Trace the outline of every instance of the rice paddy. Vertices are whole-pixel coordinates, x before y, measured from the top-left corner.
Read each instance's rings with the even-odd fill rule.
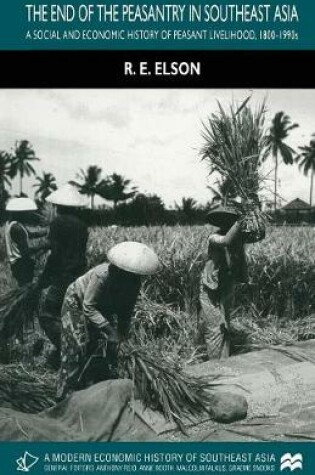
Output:
[[[107,251],[112,245],[125,240],[134,240],[151,245],[159,255],[163,267],[160,273],[145,280],[142,292],[136,308],[131,338],[143,345],[149,345],[164,355],[181,363],[192,362],[200,357],[196,339],[197,320],[196,311],[198,298],[200,273],[206,260],[207,240],[211,230],[211,226],[172,226],[127,228],[119,227],[99,227],[91,229],[88,245],[88,262],[91,267],[105,260]],[[233,348],[236,353],[271,344],[288,344],[315,336],[315,254],[315,240],[314,227],[268,227],[266,239],[260,243],[247,245],[246,249],[249,269],[249,283],[241,285],[237,293],[232,323],[234,329]],[[0,234],[0,290],[2,294],[14,286],[8,265],[5,261],[3,233]]]

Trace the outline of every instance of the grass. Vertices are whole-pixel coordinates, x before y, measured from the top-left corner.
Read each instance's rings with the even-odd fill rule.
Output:
[[[195,361],[198,356],[198,349],[196,345],[196,307],[198,296],[200,273],[206,259],[207,240],[211,230],[210,226],[180,226],[176,227],[97,228],[91,229],[88,245],[88,256],[89,266],[93,266],[105,260],[107,250],[116,243],[126,240],[134,240],[150,244],[159,255],[162,263],[162,272],[145,280],[143,288],[136,310],[136,316],[133,327],[132,338],[144,345],[152,346],[162,354],[180,362]],[[250,349],[251,345],[288,343],[314,336],[314,321],[308,317],[315,312],[315,237],[314,228],[269,227],[265,241],[247,246],[247,251],[250,279],[250,284],[241,287],[237,293],[236,308],[234,313],[235,343],[236,352]],[[0,289],[1,295],[11,288],[13,284],[8,265],[4,260],[4,246],[3,233],[0,233]]]
[[[247,246],[247,251],[250,279],[250,285],[243,288],[238,294],[236,305],[249,312],[254,317],[266,318],[272,315],[277,318],[289,320],[302,318],[315,311],[315,234],[313,228],[269,227],[265,241]],[[146,281],[144,293],[147,298],[162,304],[166,303],[172,305],[172,308],[183,310],[191,314],[195,311],[198,294],[200,273],[206,259],[207,240],[211,230],[210,226],[178,227],[128,228],[100,228],[91,230],[88,251],[90,265],[94,265],[105,259],[106,252],[113,244],[126,239],[142,241],[152,246],[160,257],[163,267],[162,272]]]

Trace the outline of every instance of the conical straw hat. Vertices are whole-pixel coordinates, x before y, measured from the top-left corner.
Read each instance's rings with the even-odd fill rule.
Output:
[[[215,226],[221,226],[227,223],[232,224],[236,221],[239,216],[239,215],[238,211],[234,208],[230,206],[217,205],[216,207],[211,209],[208,214],[208,217],[209,223],[214,225]]]
[[[86,199],[77,189],[77,188],[69,183],[59,188],[55,191],[50,194],[46,199],[46,201],[52,203],[56,205],[72,207],[86,207],[88,203]]]
[[[150,248],[144,244],[136,242],[126,241],[128,242],[123,242],[116,245],[110,249],[107,255],[109,261],[117,267],[125,271],[141,275],[151,275],[155,273],[159,270],[159,260],[155,252]]]
[[[18,198],[14,198],[10,199],[6,207],[7,212],[8,211],[14,212],[29,211],[33,211],[37,210],[37,208],[36,204],[32,199],[25,197],[20,197]]]

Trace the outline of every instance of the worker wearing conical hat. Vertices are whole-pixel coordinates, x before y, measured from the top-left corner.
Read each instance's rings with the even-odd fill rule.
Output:
[[[247,282],[247,268],[242,235],[242,229],[237,210],[227,206],[218,205],[209,212],[209,223],[219,228],[217,232],[210,235],[208,242],[208,259],[201,277],[198,319],[199,341],[204,347],[209,359],[223,358],[230,356],[230,316],[234,298],[234,293],[236,282]]]
[[[123,242],[113,247],[108,253],[109,264],[105,263],[92,269],[69,286],[65,296],[62,311],[61,364],[58,381],[58,397],[62,398],[73,391],[105,379],[113,379],[117,370],[117,347],[120,340],[127,337],[131,319],[136,301],[140,291],[141,281],[141,276],[154,274],[159,268],[158,256],[146,245],[136,242]],[[99,368],[95,363],[100,362]]]
[[[258,201],[246,203],[248,209],[245,215],[240,213],[234,206],[218,205],[209,212],[209,223],[219,228],[216,232],[211,234],[208,241],[208,258],[201,277],[200,288],[198,318],[199,341],[205,349],[209,359],[222,358],[230,356],[231,347],[230,328],[230,320],[235,298],[235,291],[237,283],[248,283],[248,276],[245,249],[245,244],[259,241],[265,237],[265,227],[264,222],[255,220],[255,211]]]
[[[73,185],[66,184],[47,197],[46,201],[53,204],[56,207],[57,215],[50,224],[49,234],[50,252],[45,268],[40,280],[40,284],[43,289],[40,306],[39,321],[41,326],[56,349],[53,359],[57,366],[60,354],[61,310],[64,296],[68,286],[78,277],[86,272],[86,248],[88,236],[88,230],[86,224],[77,216],[77,209],[82,208],[86,205],[85,199]]]
[[[27,223],[31,214],[38,209],[34,201],[26,197],[11,198],[6,207],[6,211],[8,218],[5,227],[5,240],[7,256],[13,276],[20,287],[33,281],[35,265],[34,256],[40,251],[46,249],[47,243],[43,242],[36,245],[31,240],[47,236],[47,229],[37,231],[29,229]]]

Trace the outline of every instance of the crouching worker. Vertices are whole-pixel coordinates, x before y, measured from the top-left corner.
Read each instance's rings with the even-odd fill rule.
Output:
[[[118,346],[120,341],[128,335],[130,323],[135,304],[140,291],[142,275],[150,275],[156,273],[159,267],[158,257],[150,248],[143,244],[135,242],[123,242],[113,247],[108,253],[109,264],[105,263],[95,267],[71,284],[66,293],[62,309],[61,362],[57,385],[57,395],[60,400],[75,390],[81,389],[102,380],[115,378],[117,366]]]
[[[247,232],[248,220],[240,217],[235,208],[219,205],[209,213],[209,223],[220,228],[217,232],[210,235],[208,242],[208,258],[201,277],[198,316],[198,326],[199,342],[205,349],[209,359],[217,359],[230,357],[230,318],[234,303],[236,284],[248,282],[247,264],[244,243],[249,242],[255,242],[264,238],[265,234],[264,226],[260,225],[258,232]]]

